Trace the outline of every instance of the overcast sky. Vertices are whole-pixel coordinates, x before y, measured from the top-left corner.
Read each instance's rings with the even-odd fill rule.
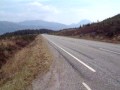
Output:
[[[83,19],[87,19],[92,21],[96,21],[98,20],[100,21],[104,19],[115,15],[120,13],[120,0],[0,0],[0,21],[10,21],[17,22],[27,20],[43,20],[55,22],[58,22],[66,24],[76,23],[81,21]]]

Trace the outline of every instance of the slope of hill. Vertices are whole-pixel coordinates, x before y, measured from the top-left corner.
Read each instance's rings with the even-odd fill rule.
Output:
[[[83,25],[83,26],[78,28],[74,28],[74,31],[73,29],[71,30],[64,30],[57,33],[59,35],[74,36],[82,37],[83,39],[83,37],[87,38],[91,38],[101,40],[107,39],[105,40],[115,41],[113,40],[118,41],[120,41],[120,14],[119,14],[115,16],[102,21],[102,22],[93,23],[91,24]]]

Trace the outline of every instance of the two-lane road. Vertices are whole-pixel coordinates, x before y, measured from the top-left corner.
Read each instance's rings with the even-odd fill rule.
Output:
[[[72,67],[78,71],[81,78],[81,79],[79,82],[81,83],[82,87],[76,90],[79,90],[116,90],[120,90],[120,46],[119,44],[115,44],[100,42],[87,40],[70,38],[60,36],[48,35],[44,35],[46,34],[42,35],[45,39],[47,39],[50,44],[51,45],[59,51],[70,64]],[[73,74],[75,73],[71,73],[71,75]]]

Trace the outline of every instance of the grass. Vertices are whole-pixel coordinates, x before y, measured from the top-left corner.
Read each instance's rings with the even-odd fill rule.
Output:
[[[11,58],[9,57],[13,56],[14,52],[15,53],[22,48],[26,46],[35,39],[36,36],[34,35],[18,35],[20,36],[15,36],[7,37],[9,36],[3,37],[1,37],[0,40],[0,69],[2,66],[3,65],[7,62],[8,58]]]
[[[50,66],[52,62],[52,58],[46,45],[41,36],[37,36],[37,38],[30,44],[29,45],[18,52],[11,58],[10,59],[1,69],[0,71],[1,75],[0,84],[0,90],[27,90],[27,85],[28,87],[31,83],[34,78],[35,80],[35,77],[39,74],[44,75],[44,73],[48,71]]]
[[[116,36],[116,37],[109,39],[111,38],[108,38],[100,36],[92,37],[89,35],[85,35],[81,37],[78,35],[74,36],[66,36],[68,37],[82,39],[91,40],[95,41],[106,42],[111,43],[120,44],[120,36]]]

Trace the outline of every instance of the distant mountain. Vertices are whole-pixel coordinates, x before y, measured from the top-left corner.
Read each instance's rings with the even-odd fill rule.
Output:
[[[28,20],[30,21],[25,21],[18,23],[19,25],[26,26],[26,28],[30,28],[39,29],[45,28],[46,29],[58,30],[66,28],[67,26],[64,24],[54,22],[50,22],[39,20]]]
[[[78,24],[82,26],[83,25],[85,25],[91,23],[91,21],[86,19],[82,20],[78,23]]]
[[[31,20],[29,21],[25,21],[17,23],[10,22],[6,21],[0,21],[0,34],[2,34],[8,32],[12,32],[17,30],[30,29],[47,29],[54,30],[58,30],[62,29],[67,28],[67,25],[62,24],[60,23],[50,22],[39,20]]]
[[[59,30],[67,28],[71,28],[78,27],[81,25],[86,24],[91,22],[88,20],[83,20],[80,22],[76,24],[68,25],[63,24],[54,22],[50,22],[39,20],[27,20],[29,21],[25,21],[16,23],[5,21],[0,21],[0,34],[2,34],[8,32],[12,32],[17,30],[30,29],[46,29],[55,30]]]
[[[79,22],[78,23],[69,25],[69,27],[73,28],[74,27],[79,27],[85,25],[89,23],[91,23],[91,21],[86,19],[82,20]]]
[[[6,33],[7,32],[11,32],[19,29],[23,29],[21,28],[23,27],[15,23],[6,21],[0,21],[0,34]]]

